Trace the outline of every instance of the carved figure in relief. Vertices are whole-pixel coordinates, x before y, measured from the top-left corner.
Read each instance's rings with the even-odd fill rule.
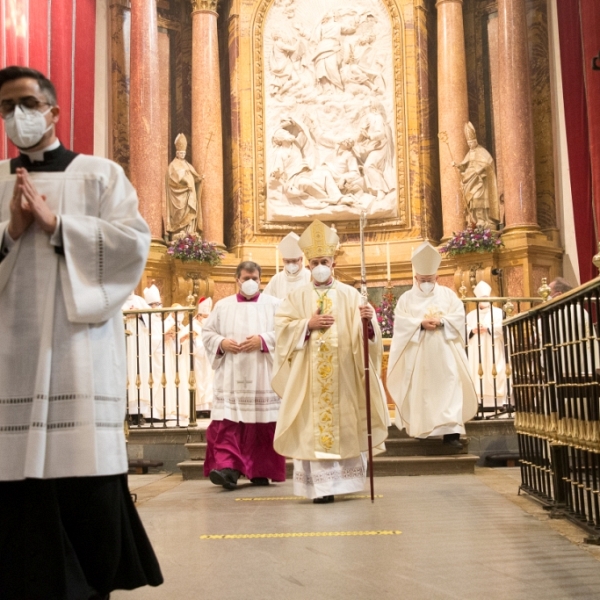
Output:
[[[360,133],[355,148],[355,152],[362,162],[366,188],[368,192],[376,196],[377,200],[381,200],[393,189],[386,180],[386,171],[392,164],[393,139],[391,130],[388,124],[383,105],[376,100],[370,100],[369,110],[360,123]]]
[[[197,173],[193,166],[185,160],[187,145],[186,136],[180,133],[175,140],[176,156],[169,165],[166,176],[167,220],[166,230],[173,237],[179,237],[202,231],[202,218],[199,200],[201,196],[201,188],[203,177]]]
[[[282,32],[275,31],[272,35],[273,42],[269,64],[270,69],[273,76],[270,86],[270,91],[272,95],[279,94],[283,94],[295,86],[301,81],[294,65],[292,58],[298,49],[298,42],[293,42],[283,37]]]
[[[333,12],[329,11],[322,18],[321,22],[316,28],[313,40],[316,44],[316,48],[313,57],[316,81],[324,92],[331,91],[335,91],[336,88],[343,91],[344,88],[340,72],[340,59],[342,28],[340,24],[336,22],[335,16]]]
[[[345,195],[362,194],[364,191],[364,181],[360,173],[357,159],[352,150],[355,143],[352,138],[347,138],[340,142],[335,152],[326,157],[324,163],[331,173],[339,190]]]
[[[487,150],[478,144],[475,129],[472,123],[468,122],[464,129],[469,151],[461,163],[451,163],[461,172],[462,187],[469,214],[470,220],[478,226],[495,228],[498,224],[500,219],[499,210],[499,201],[496,176],[493,158]]]

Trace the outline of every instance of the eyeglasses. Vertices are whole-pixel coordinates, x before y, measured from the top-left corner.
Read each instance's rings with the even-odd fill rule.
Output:
[[[34,96],[28,96],[19,99],[16,103],[14,100],[7,99],[0,101],[0,115],[3,119],[12,113],[17,105],[30,110],[35,110],[44,105],[52,106],[49,102],[39,100],[39,99]]]

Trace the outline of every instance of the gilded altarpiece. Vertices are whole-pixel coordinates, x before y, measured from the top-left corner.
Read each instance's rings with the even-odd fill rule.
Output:
[[[234,51],[236,67],[229,80],[232,109],[232,171],[230,245],[246,257],[250,247],[255,258],[261,258],[260,248],[275,245],[288,230],[302,231],[313,218],[335,223],[345,245],[347,263],[358,267],[356,236],[360,211],[366,210],[369,218],[368,241],[374,244],[372,259],[384,268],[385,247],[377,242],[390,241],[395,262],[408,261],[411,246],[425,232],[427,208],[434,194],[431,149],[436,132],[430,131],[431,89],[428,68],[428,19],[432,17],[423,0],[360,0],[350,3],[339,0],[242,0],[229,6],[229,65]]]

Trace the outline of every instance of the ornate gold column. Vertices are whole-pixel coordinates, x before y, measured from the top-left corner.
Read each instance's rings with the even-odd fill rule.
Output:
[[[500,106],[501,112],[499,136],[503,163],[503,180],[506,228],[524,227],[538,229],[536,209],[535,157],[530,81],[530,71],[528,61],[528,38],[526,4],[523,0],[498,0],[498,50]]]
[[[204,176],[201,199],[202,214],[204,227],[202,234],[204,239],[222,245],[224,241],[223,232],[223,160],[221,98],[217,26],[217,10],[218,0],[192,0],[192,147],[193,151],[192,162],[196,170]]]
[[[161,161],[159,74],[157,31],[157,17],[156,0],[131,0],[130,98],[129,113],[130,177],[137,190],[140,202],[140,212],[149,224],[153,240],[162,240],[162,208],[161,193],[164,183]]]
[[[443,238],[449,238],[453,232],[465,229],[465,209],[459,173],[452,165],[452,158],[457,162],[462,161],[468,150],[464,130],[465,124],[469,121],[467,83],[462,0],[437,0],[438,82],[438,131],[447,134],[448,145],[440,139],[440,171],[443,226]]]

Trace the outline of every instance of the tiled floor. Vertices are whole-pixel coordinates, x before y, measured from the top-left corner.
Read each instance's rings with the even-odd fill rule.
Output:
[[[165,578],[164,586],[111,594],[113,600],[159,599],[164,600],[213,599],[270,600],[413,599],[417,600],[460,599],[541,599],[600,598],[600,550],[580,545],[584,533],[564,521],[550,521],[543,510],[526,498],[517,497],[518,471],[510,469],[481,469],[477,475],[376,478],[376,494],[381,495],[372,506],[368,498],[337,499],[332,505],[317,505],[293,498],[291,481],[262,489],[243,484],[234,492],[225,492],[206,481],[187,481],[158,475],[132,476],[130,484],[139,495],[139,511],[157,553]],[[309,533],[320,535],[285,537],[238,537],[231,539],[201,539],[202,535],[290,534]]]

